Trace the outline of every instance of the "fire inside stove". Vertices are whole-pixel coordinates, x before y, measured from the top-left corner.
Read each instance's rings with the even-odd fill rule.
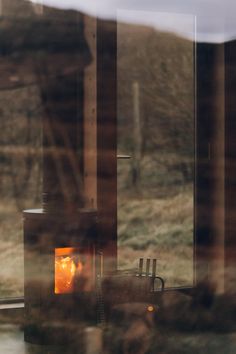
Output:
[[[89,280],[91,271],[89,262],[88,261],[88,257],[83,254],[76,248],[55,248],[55,293],[58,294],[72,293],[74,291],[79,289],[85,291],[90,289],[91,282]]]

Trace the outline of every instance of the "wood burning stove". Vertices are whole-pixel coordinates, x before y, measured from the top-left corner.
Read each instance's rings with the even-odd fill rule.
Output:
[[[25,340],[34,343],[58,343],[67,341],[70,334],[67,329],[82,322],[96,322],[96,277],[100,262],[97,256],[97,233],[96,229],[97,217],[95,211],[81,210],[68,219],[64,214],[45,213],[41,210],[24,211],[25,245],[25,311],[26,315]]]
[[[86,248],[79,247],[79,248],[66,247],[62,248],[55,248],[55,273],[54,277],[55,283],[55,294],[63,294],[72,293],[76,290],[85,291],[91,291],[94,286],[94,274],[93,270],[94,264],[93,260],[94,250],[91,251],[88,247]]]

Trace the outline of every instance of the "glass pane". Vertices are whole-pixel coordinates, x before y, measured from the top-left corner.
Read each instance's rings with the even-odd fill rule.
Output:
[[[41,108],[39,91],[36,84],[28,85],[20,83],[22,74],[28,75],[28,68],[25,62],[26,58],[23,58],[21,64],[17,65],[12,54],[5,58],[1,58],[1,65],[7,71],[10,76],[3,79],[0,89],[0,152],[1,172],[0,195],[0,229],[1,241],[0,264],[0,297],[10,297],[23,296],[24,279],[23,272],[23,239],[22,210],[40,205],[41,189]],[[25,73],[19,73],[24,68]]]
[[[55,248],[55,294],[73,293],[74,290],[81,291],[91,291],[93,278],[92,273],[92,257],[90,253],[86,250],[71,248]]]
[[[167,287],[192,285],[193,281],[194,185],[194,28],[195,20],[193,16],[136,11],[122,11],[118,11],[118,52],[117,56],[118,66],[118,150],[120,155],[130,155],[129,159],[119,158],[118,163],[118,235],[119,243],[118,254],[119,270],[136,271],[141,258],[157,259],[157,273],[165,279]]]

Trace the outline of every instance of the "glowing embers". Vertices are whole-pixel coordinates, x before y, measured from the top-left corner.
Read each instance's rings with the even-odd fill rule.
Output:
[[[55,251],[55,293],[60,294],[71,293],[75,291],[89,291],[91,287],[91,261],[89,255],[84,254],[76,248],[56,248]]]

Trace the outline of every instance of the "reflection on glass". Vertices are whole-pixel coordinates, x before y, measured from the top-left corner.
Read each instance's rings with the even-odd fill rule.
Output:
[[[118,26],[118,144],[119,154],[128,154],[133,157],[129,160],[118,160],[118,229],[119,247],[118,252],[119,269],[124,270],[137,270],[139,258],[157,258],[158,274],[164,278],[167,286],[191,285],[193,281],[193,237],[194,143],[194,42],[171,33],[163,32],[154,27],[126,24],[119,21]],[[189,33],[193,33],[194,23],[194,18],[189,15]],[[168,22],[172,16],[172,21],[178,23],[182,15],[168,15]]]
[[[2,76],[2,85],[0,85],[0,156],[1,172],[0,195],[0,233],[1,241],[0,264],[0,298],[5,297],[14,297],[23,295],[24,278],[23,267],[23,243],[22,220],[22,210],[40,205],[41,187],[41,117],[42,107],[40,101],[39,92],[36,85],[18,87],[18,69],[23,68],[24,63],[17,65],[11,62],[11,58],[7,57],[1,59],[0,64],[3,68],[15,71],[14,75],[9,76],[9,82]],[[26,73],[29,68],[24,68]],[[9,87],[1,87],[5,85]]]

